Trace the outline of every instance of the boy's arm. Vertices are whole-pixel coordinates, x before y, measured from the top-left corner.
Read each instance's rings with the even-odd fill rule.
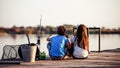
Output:
[[[47,38],[47,41],[50,41],[50,38]]]
[[[70,42],[69,43],[68,41],[66,45],[68,49],[71,49],[71,45]]]

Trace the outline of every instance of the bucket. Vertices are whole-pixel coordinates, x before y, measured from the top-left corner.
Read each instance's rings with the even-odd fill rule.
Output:
[[[22,47],[22,51],[23,61],[26,62],[35,62],[36,50],[37,46],[35,45],[33,46],[28,46]]]

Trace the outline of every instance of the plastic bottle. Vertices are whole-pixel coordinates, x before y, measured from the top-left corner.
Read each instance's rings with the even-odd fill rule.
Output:
[[[40,56],[41,60],[45,60],[46,58],[46,53],[43,51]]]

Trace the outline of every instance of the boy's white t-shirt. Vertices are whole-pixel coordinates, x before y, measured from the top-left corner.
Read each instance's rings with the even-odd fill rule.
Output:
[[[77,58],[84,58],[88,56],[88,51],[82,48],[78,47],[77,42],[76,40],[75,42],[75,38],[77,37],[72,37],[71,39],[71,43],[74,43],[74,47],[73,56]]]

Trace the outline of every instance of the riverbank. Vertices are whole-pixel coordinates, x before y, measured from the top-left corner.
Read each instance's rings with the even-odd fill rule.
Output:
[[[4,36],[8,35],[8,33],[0,33],[0,36]]]
[[[48,60],[40,60],[33,62],[35,63],[24,62],[20,60],[19,61],[15,61],[18,63],[14,64],[16,63],[11,64],[13,63],[9,64],[2,64],[1,62],[2,62],[4,61],[0,61],[0,65],[0,68],[50,68],[48,67],[55,68],[74,68],[72,67],[81,68],[119,68],[120,66],[120,48],[117,49],[105,50],[101,52],[90,52],[89,57],[86,59],[74,59],[60,60],[54,61],[56,60],[50,60],[49,56],[47,59]]]

